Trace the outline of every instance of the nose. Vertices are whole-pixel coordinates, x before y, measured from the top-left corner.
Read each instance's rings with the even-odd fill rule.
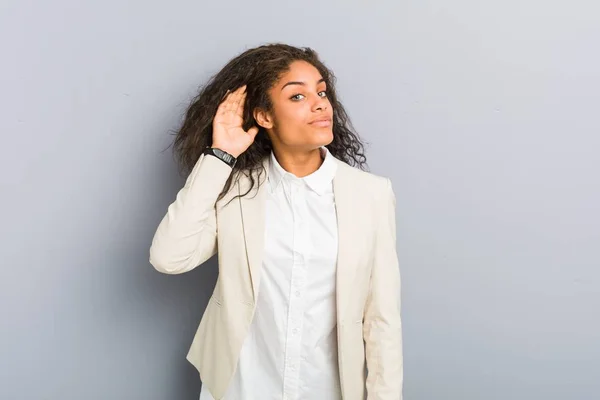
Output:
[[[313,105],[313,111],[324,111],[327,109],[328,105],[328,101],[326,97],[323,97],[317,96],[317,98]]]

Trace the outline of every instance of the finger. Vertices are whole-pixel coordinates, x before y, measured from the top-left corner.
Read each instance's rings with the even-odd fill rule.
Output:
[[[235,104],[235,99],[238,94],[244,87],[240,87],[234,91],[228,90],[224,96],[224,98],[218,108],[216,114],[222,117],[229,113],[230,114],[235,113],[237,108]]]
[[[240,106],[241,103],[243,108],[243,94],[240,87],[236,93],[234,98],[232,100],[232,104],[230,110],[232,112],[236,114],[238,114],[238,110]]]
[[[257,134],[259,132],[259,128],[255,126],[253,126],[248,130],[248,134],[254,139],[254,138]]]
[[[224,114],[228,109],[231,97],[233,93],[229,89],[228,91],[221,103],[219,105],[217,112],[217,114]]]
[[[236,112],[237,115],[241,117],[243,116],[244,109],[245,105],[246,94],[245,92],[241,95]]]
[[[237,109],[240,95],[241,91],[241,87],[237,89],[236,89],[231,95],[228,100],[227,109],[227,111],[231,112],[235,112]]]

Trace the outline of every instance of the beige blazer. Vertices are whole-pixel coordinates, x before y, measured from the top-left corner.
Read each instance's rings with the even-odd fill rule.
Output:
[[[150,262],[158,271],[169,274],[184,273],[202,264],[218,252],[218,279],[186,358],[199,370],[200,377],[215,399],[222,399],[235,370],[242,345],[253,317],[260,280],[264,244],[267,156],[264,160],[265,171],[260,178],[261,185],[244,197],[228,202],[236,195],[245,193],[251,185],[248,174],[237,173],[235,182],[222,200],[216,201],[233,169],[214,156],[202,155],[157,228],[150,250]],[[400,303],[400,277],[396,246],[395,196],[389,179],[353,167],[334,157],[338,165],[333,185],[338,224],[338,253],[336,279],[336,298],[339,366],[342,397],[346,400],[402,399],[403,375],[403,360]]]

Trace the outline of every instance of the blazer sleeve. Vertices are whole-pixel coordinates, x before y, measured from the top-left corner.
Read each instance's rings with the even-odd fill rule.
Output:
[[[169,206],[166,214],[160,223],[154,235],[150,249],[149,262],[160,272],[168,274],[177,274],[189,271],[200,265],[217,253],[216,201],[232,171],[231,167],[214,156],[202,154],[187,178],[185,184],[178,192],[174,201]]]
[[[390,180],[386,178],[385,190],[377,207],[378,216],[373,263],[368,296],[366,300],[363,330],[368,374],[366,380],[367,400],[402,400],[403,380],[403,361],[401,311],[401,281],[396,246],[396,199]]]

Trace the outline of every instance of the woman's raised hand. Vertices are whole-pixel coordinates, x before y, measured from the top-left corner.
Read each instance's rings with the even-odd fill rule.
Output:
[[[233,92],[228,93],[219,106],[213,121],[213,138],[212,147],[218,148],[232,155],[232,156],[237,157],[249,148],[259,130],[257,126],[251,127],[248,131],[244,131],[242,127],[244,106],[246,97],[246,84]]]

